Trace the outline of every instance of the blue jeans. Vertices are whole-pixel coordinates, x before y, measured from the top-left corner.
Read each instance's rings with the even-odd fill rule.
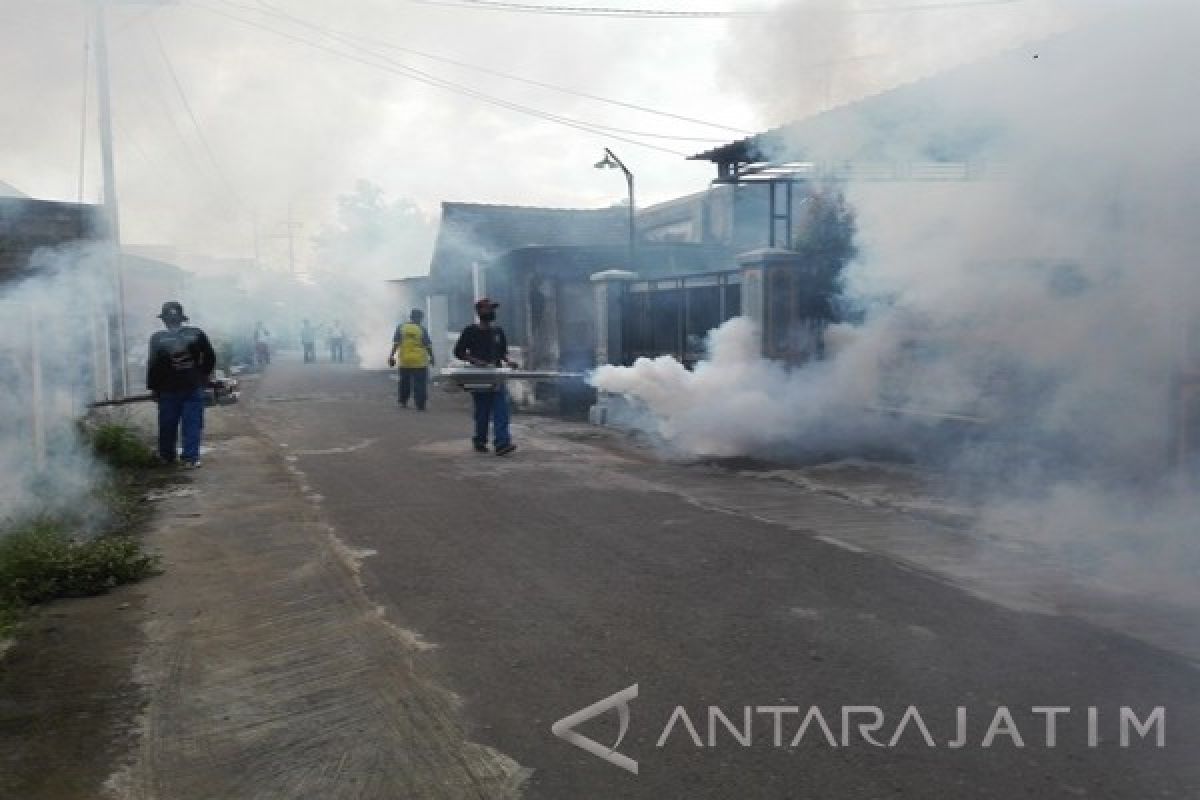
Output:
[[[488,433],[489,421],[492,421],[494,438],[493,442],[496,447],[503,447],[511,443],[509,427],[510,419],[508,396],[505,388],[494,391],[478,391],[472,392],[474,407],[475,432],[473,440],[476,445],[486,445],[488,441]]]
[[[191,391],[175,392],[160,392],[158,401],[159,455],[165,461],[174,461],[176,457],[176,445],[178,430],[182,425],[182,458],[186,461],[195,461],[199,459],[199,453],[206,396],[205,389],[198,388]]]

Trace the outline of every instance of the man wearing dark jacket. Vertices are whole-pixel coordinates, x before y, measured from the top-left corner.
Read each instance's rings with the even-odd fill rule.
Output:
[[[147,366],[147,388],[153,393],[158,406],[158,449],[160,458],[167,463],[175,463],[177,434],[182,423],[182,462],[189,467],[200,467],[200,444],[207,387],[216,363],[215,353],[205,333],[199,328],[184,325],[188,320],[180,303],[172,301],[163,304],[159,317],[167,329],[154,333],[150,339]]]
[[[475,309],[480,323],[467,326],[462,332],[454,350],[455,357],[474,366],[483,367],[516,366],[508,359],[506,338],[503,329],[493,324],[498,304],[485,297],[475,302]],[[509,428],[509,409],[508,396],[504,384],[500,383],[494,391],[472,391],[475,428],[473,442],[475,450],[482,453],[487,453],[489,420],[492,426],[494,450],[497,456],[510,455],[517,447],[512,443]]]

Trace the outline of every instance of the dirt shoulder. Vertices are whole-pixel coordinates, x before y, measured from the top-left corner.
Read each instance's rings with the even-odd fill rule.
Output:
[[[54,601],[33,611],[24,623],[20,638],[0,661],[0,797],[28,800],[95,800],[113,766],[136,742],[134,725],[143,700],[131,674],[142,641],[141,626],[145,616],[143,588],[131,585],[98,597]]]

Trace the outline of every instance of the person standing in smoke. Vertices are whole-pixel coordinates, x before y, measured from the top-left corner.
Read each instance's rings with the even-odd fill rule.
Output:
[[[345,332],[339,320],[335,320],[330,328],[329,341],[331,360],[335,363],[341,363],[344,359]]]
[[[304,363],[311,363],[315,362],[315,348],[316,332],[314,327],[308,319],[303,319],[301,326],[301,340],[303,351],[303,359]]]
[[[257,366],[261,369],[270,363],[270,333],[260,320],[256,324],[253,336],[254,340],[255,360]]]
[[[503,329],[494,324],[498,304],[485,297],[475,302],[475,309],[479,322],[467,326],[462,332],[454,349],[454,356],[477,367],[498,367],[506,364],[515,368],[515,364],[508,359],[506,338]],[[495,390],[472,391],[475,426],[473,440],[475,451],[487,453],[489,421],[493,430],[493,441],[496,455],[504,456],[516,451],[516,445],[512,443],[509,429],[510,417],[508,395],[504,384],[500,383]]]
[[[420,309],[412,309],[409,322],[401,324],[397,327],[393,337],[393,348],[388,360],[389,366],[394,367],[399,363],[399,375],[398,402],[401,407],[406,407],[411,393],[414,399],[417,410],[424,411],[426,407],[428,368],[434,364],[432,343],[428,333],[422,325],[423,313]]]
[[[183,324],[189,320],[179,302],[170,301],[163,304],[159,317],[167,329],[153,334],[150,340],[146,383],[158,406],[158,453],[162,462],[171,463],[177,460],[176,445],[178,431],[182,425],[182,462],[189,467],[200,467],[200,447],[207,387],[216,364],[215,353],[204,330]]]

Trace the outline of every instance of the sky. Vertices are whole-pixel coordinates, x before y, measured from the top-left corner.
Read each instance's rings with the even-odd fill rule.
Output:
[[[684,156],[1041,36],[1063,24],[1062,0],[983,1],[975,5],[907,0],[606,0],[595,7],[681,11],[763,12],[760,16],[701,19],[613,18],[491,10],[460,0],[183,0],[163,3],[110,0],[108,14],[118,194],[124,243],[171,246],[203,255],[245,257],[258,253],[268,265],[285,263],[287,220],[295,222],[302,260],[311,258],[310,238],[332,221],[337,199],[364,178],[382,187],[389,199],[410,199],[434,220],[443,201],[589,208],[624,202],[627,188],[619,173],[592,169],[607,145],[635,174],[638,207],[704,189],[713,175],[712,166]],[[35,197],[75,201],[79,193],[83,134],[83,199],[95,202],[101,191],[94,79],[85,83],[84,43],[88,14],[83,0],[2,0],[6,22],[0,30],[0,137],[0,179]],[[688,122],[497,77],[496,71],[710,123]],[[581,130],[536,114],[638,132]],[[542,6],[587,6],[587,1],[536,0]],[[427,264],[398,265],[397,274],[422,274]],[[480,95],[537,112],[532,115],[488,102]]]

